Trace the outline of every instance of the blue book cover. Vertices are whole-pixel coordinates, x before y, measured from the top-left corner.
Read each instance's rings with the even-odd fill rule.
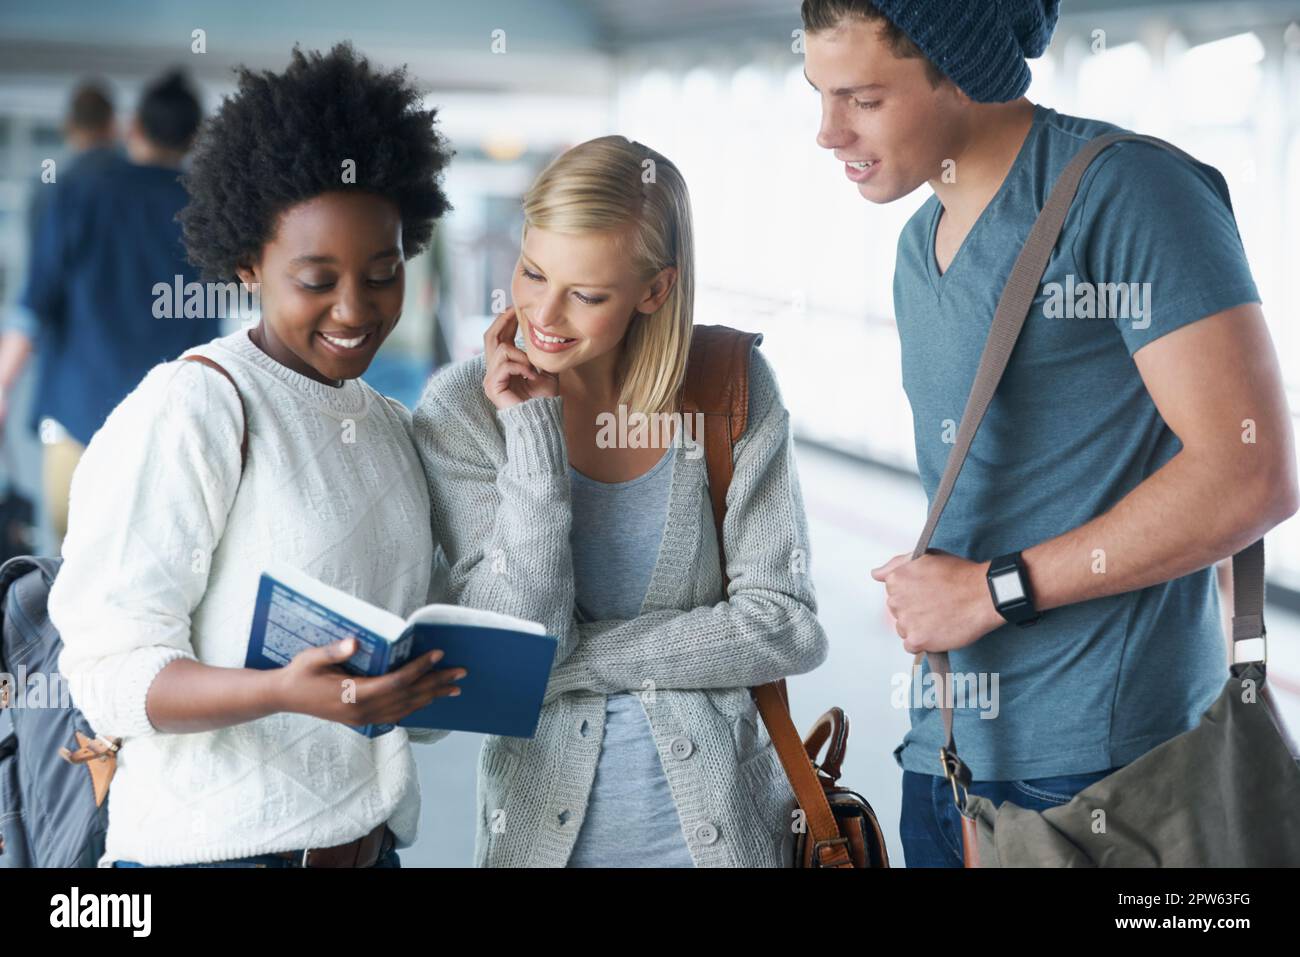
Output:
[[[557,644],[540,624],[496,613],[450,605],[427,605],[403,618],[317,580],[298,570],[282,564],[269,567],[260,575],[245,666],[264,670],[284,666],[300,651],[353,637],[357,639],[357,650],[342,666],[360,676],[384,675],[417,656],[443,650],[437,669],[466,668],[467,676],[456,683],[462,694],[438,698],[399,720],[400,726],[467,731],[531,738],[535,731]],[[393,730],[393,724],[348,725],[370,738]]]

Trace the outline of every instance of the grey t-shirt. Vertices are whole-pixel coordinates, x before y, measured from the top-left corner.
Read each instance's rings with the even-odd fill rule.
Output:
[[[1217,171],[1146,143],[1112,145],[1086,172],[1010,361],[932,540],[932,546],[979,562],[1021,550],[1084,524],[1106,511],[1176,454],[1182,445],[1160,416],[1131,356],[1144,345],[1199,319],[1258,298],[1232,213],[1225,181]],[[1228,676],[1214,571],[1209,567],[1158,586],[1051,609],[1032,627],[1005,625],[949,655],[951,669],[984,688],[955,712],[954,740],[976,780],[1010,780],[1089,772],[1121,765],[1195,725]],[[1031,130],[1004,182],[942,275],[935,262],[934,235],[941,207],[933,196],[916,212],[900,236],[894,287],[904,386],[912,408],[920,479],[933,500],[1006,277],[1056,177],[1087,140],[1116,127],[1037,106]],[[940,774],[941,714],[913,700],[910,730],[894,755],[903,769]],[[1092,555],[1095,572],[1124,556]],[[1129,283],[1127,302],[1107,284]]]
[[[645,710],[635,692],[608,695],[601,751],[585,816],[567,866],[574,867],[694,867]],[[658,556],[667,514],[676,450],[671,447],[649,472],[625,483],[597,482],[570,468],[573,522],[571,532],[576,607],[582,621],[629,620],[638,618]]]

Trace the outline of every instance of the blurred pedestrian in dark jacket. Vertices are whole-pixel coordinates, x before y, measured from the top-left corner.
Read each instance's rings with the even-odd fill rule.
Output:
[[[37,354],[39,370],[29,427],[39,430],[43,445],[46,504],[57,543],[66,531],[67,493],[80,453],[108,415],[154,365],[220,335],[220,320],[211,314],[198,318],[155,318],[155,286],[197,282],[199,273],[186,262],[176,216],[188,199],[178,179],[182,162],[200,125],[202,107],[183,74],[173,71],[147,86],[126,132],[126,156],[97,156],[91,168],[78,167],[51,190],[41,209],[21,306],[35,322],[36,337],[26,336]],[[0,351],[0,371],[12,372],[0,385],[7,388],[22,367]],[[5,337],[10,343],[24,334],[15,327]]]

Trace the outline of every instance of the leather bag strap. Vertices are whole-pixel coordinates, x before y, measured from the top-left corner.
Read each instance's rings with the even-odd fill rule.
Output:
[[[696,326],[694,332],[680,404],[684,415],[701,415],[704,429],[703,442],[710,496],[725,589],[729,584],[723,542],[723,529],[727,506],[727,495],[734,468],[734,448],[746,430],[749,400],[748,371],[752,351],[762,340],[761,334],[747,333],[724,326]],[[814,843],[813,862],[822,867],[853,867],[848,850],[804,745],[790,715],[784,679],[749,689],[805,817],[809,835]]]

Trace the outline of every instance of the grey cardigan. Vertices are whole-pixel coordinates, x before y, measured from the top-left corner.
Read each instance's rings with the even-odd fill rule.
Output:
[[[414,436],[431,488],[432,538],[442,546],[449,568],[445,600],[540,621],[560,642],[537,732],[532,740],[488,735],[479,758],[476,866],[565,866],[582,821],[601,748],[607,694],[639,691],[696,866],[785,867],[792,855],[795,799],[747,687],[815,669],[827,657],[827,639],[817,619],[805,516],[794,463],[788,416],[768,362],[756,350],[751,364],[749,429],[737,446],[724,533],[731,586],[724,595],[702,454],[684,446],[676,457],[664,536],[640,616],[630,621],[576,622],[570,540],[570,488],[561,398],[538,398],[498,412],[483,393],[483,357],[450,366],[431,379],[413,415]],[[635,864],[637,848],[627,848],[628,863]]]

